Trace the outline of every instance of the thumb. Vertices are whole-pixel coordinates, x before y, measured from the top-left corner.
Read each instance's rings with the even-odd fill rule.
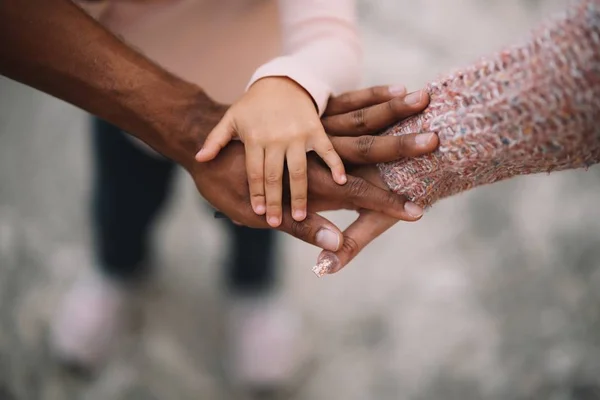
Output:
[[[359,216],[344,232],[344,237],[341,249],[336,252],[326,250],[322,251],[317,260],[317,265],[313,268],[313,272],[319,277],[337,272],[345,266],[365,248],[372,241],[394,225],[399,220],[381,213],[369,210],[362,210]]]
[[[195,157],[196,161],[201,162],[206,162],[215,158],[219,153],[235,136],[235,131],[233,127],[232,121],[227,112],[224,117],[220,121],[207,136],[202,147]]]

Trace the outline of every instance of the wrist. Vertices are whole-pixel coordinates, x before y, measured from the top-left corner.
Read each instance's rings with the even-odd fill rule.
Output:
[[[210,132],[223,116],[228,107],[212,100],[198,87],[192,84],[175,79],[171,82],[163,80],[152,90],[147,90],[147,101],[142,101],[142,108],[135,110],[135,114],[142,116],[141,129],[130,132],[135,136],[142,140],[163,155],[171,159],[189,170],[195,162],[195,155]]]

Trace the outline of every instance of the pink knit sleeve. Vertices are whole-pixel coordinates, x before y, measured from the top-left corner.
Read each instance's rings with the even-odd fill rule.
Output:
[[[362,52],[357,32],[354,0],[279,0],[279,6],[283,40],[283,55],[258,68],[248,86],[260,79],[269,76],[285,76],[297,82],[313,97],[320,115],[324,112],[329,97],[355,88],[359,84]]]
[[[414,132],[438,132],[440,139],[440,148],[431,155],[379,165],[382,177],[393,191],[403,194],[421,206],[429,206],[441,199],[475,187],[520,175],[587,167],[600,162],[600,0],[582,0],[577,2],[561,16],[535,30],[528,41],[522,45],[509,48],[469,67],[428,85],[431,101],[424,113],[394,127],[383,134],[398,135]]]

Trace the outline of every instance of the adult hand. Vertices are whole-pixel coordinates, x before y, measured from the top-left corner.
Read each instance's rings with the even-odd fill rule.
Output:
[[[337,251],[323,250],[318,257],[316,265],[312,270],[319,276],[336,273],[347,265],[371,242],[398,222],[400,220],[378,212],[361,208],[358,212],[358,218],[347,227],[343,232],[343,239],[341,248]],[[378,170],[375,166],[367,165],[353,170],[352,173],[365,179],[381,188],[387,188],[380,175]]]
[[[333,99],[322,122],[330,135],[350,135],[354,137],[335,137],[336,147],[344,159],[371,163],[389,161],[404,156],[415,156],[433,151],[437,146],[437,136],[432,136],[425,142],[418,141],[415,136],[367,139],[356,135],[373,133],[392,123],[424,109],[428,100],[427,96],[420,94],[419,101],[412,105],[404,103],[404,95],[398,99],[384,87],[353,92]],[[278,229],[307,242],[335,252],[342,247],[343,235],[336,226],[315,212],[339,209],[366,209],[383,212],[397,219],[412,221],[418,220],[422,213],[420,209],[415,213],[412,203],[407,204],[404,198],[369,183],[364,179],[349,175],[347,185],[339,186],[334,182],[328,169],[313,155],[308,159],[309,201],[309,210],[306,220],[295,222],[287,211]],[[230,143],[216,159],[208,163],[192,164],[188,169],[194,179],[199,190],[210,203],[233,220],[250,227],[268,228],[265,218],[255,214],[251,208],[246,180],[244,149],[241,143]]]
[[[331,139],[342,158],[356,164],[348,169],[348,172],[367,181],[383,190],[389,190],[381,178],[377,167],[370,163],[391,161],[404,157],[414,157],[425,153],[419,151],[424,147],[433,151],[439,143],[437,136],[431,133],[422,133],[398,136],[377,137],[368,135],[369,132],[378,131],[404,118],[411,116],[416,108],[420,110],[427,105],[428,99],[425,92],[414,92],[405,97],[392,98],[385,86],[381,86],[350,93],[340,97],[337,102],[332,103],[329,113],[338,115],[323,121],[328,124],[327,128],[328,134],[339,136]],[[355,257],[372,241],[399,221],[398,218],[376,211],[363,208],[358,210],[359,216],[343,233],[342,247],[336,252],[325,250],[318,257],[314,272],[320,276],[337,272],[345,266]],[[350,146],[350,138],[341,136],[350,136],[354,134],[366,134],[358,137],[354,143],[361,149],[360,154],[354,151],[344,152],[339,146]],[[378,102],[386,104],[385,108],[380,105],[372,106]],[[338,117],[351,114],[351,119]],[[412,202],[407,202],[404,206],[413,206]],[[415,214],[420,210],[416,205]],[[381,139],[389,139],[388,143]]]

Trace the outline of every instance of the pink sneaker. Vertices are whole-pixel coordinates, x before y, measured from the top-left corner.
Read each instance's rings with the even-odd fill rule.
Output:
[[[229,356],[228,372],[234,384],[245,389],[275,391],[288,388],[297,380],[300,370],[305,364],[307,352],[303,345],[301,329],[301,321],[299,316],[286,307],[280,300],[273,297],[239,297],[231,300],[227,323],[228,346]]]
[[[85,371],[91,371],[101,366],[105,361],[117,336],[121,331],[123,327],[125,307],[129,304],[130,297],[125,285],[105,277],[95,270],[90,270],[80,276],[65,296],[56,316],[51,324],[50,345],[55,355],[66,365]]]

